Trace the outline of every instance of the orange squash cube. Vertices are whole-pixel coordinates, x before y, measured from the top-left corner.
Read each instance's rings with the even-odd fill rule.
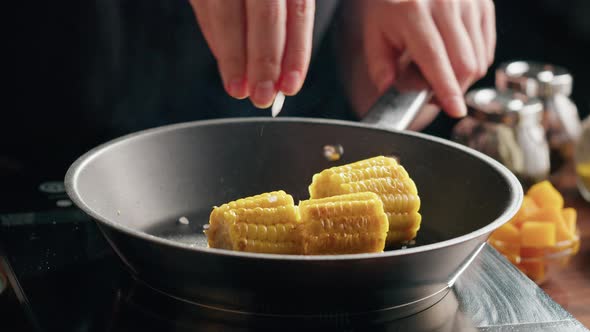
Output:
[[[579,241],[574,241],[574,243],[572,249],[573,255],[577,254],[579,252],[580,246],[580,241],[578,240]]]
[[[572,240],[574,233],[570,231],[563,217],[562,210],[552,207],[545,208],[539,209],[532,214],[528,220],[540,222],[548,222],[556,224],[556,242]]]
[[[495,248],[501,253],[507,257],[510,261],[517,262],[520,255],[520,232],[518,228],[510,223],[506,223],[493,232],[490,236],[490,241]]]
[[[570,241],[574,239],[574,232],[570,230],[569,226],[567,224],[563,218],[560,218],[560,219],[556,221],[556,241],[559,242],[566,241]]]
[[[532,198],[536,203],[540,207],[544,208],[551,207],[559,209],[562,209],[564,205],[564,201],[563,197],[555,187],[547,180],[545,180],[534,185],[528,190],[526,195]]]
[[[554,223],[559,220],[563,221],[563,218],[561,210],[556,208],[550,207],[545,207],[543,208],[539,208],[536,210],[524,220],[524,222],[529,221],[535,221],[552,222]]]
[[[519,229],[515,226],[509,223],[505,223],[493,232],[490,237],[494,240],[503,242],[507,244],[516,244],[520,243],[520,233]]]
[[[545,256],[546,252],[545,248],[527,247],[522,247],[520,251],[520,255],[523,259],[526,258],[537,258],[541,259]]]
[[[521,246],[526,247],[537,247],[537,248],[554,246],[556,242],[556,227],[555,223],[546,222],[538,221],[528,221],[523,223],[521,230]]]
[[[519,268],[531,279],[536,282],[540,282],[544,280],[545,276],[545,264],[541,261],[532,261],[530,262],[523,262],[519,264]]]
[[[572,234],[575,234],[576,228],[577,215],[577,211],[573,208],[564,208],[562,211],[562,216],[564,220],[567,227]]]
[[[530,220],[531,216],[535,214],[539,208],[533,199],[529,197],[524,196],[522,204],[519,210],[510,222],[512,224],[518,227],[520,227],[524,221]]]

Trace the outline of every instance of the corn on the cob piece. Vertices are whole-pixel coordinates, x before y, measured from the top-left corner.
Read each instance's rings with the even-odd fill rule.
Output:
[[[392,158],[386,158],[381,156],[379,157],[371,158],[344,165],[323,170],[322,172],[315,174],[312,178],[312,185],[309,186],[310,198],[319,198],[331,196],[333,194],[329,194],[331,188],[338,184],[332,185],[331,177],[340,174],[344,174],[344,176],[355,171],[362,171],[366,169],[382,166],[396,166],[398,163]]]
[[[250,197],[239,199],[214,208],[210,216],[209,227],[206,233],[208,240],[209,247],[250,252],[284,254],[302,254],[301,230],[297,227],[300,223],[297,209],[291,196],[283,191],[275,191]]]
[[[414,239],[421,225],[421,216],[419,212],[420,200],[416,186],[406,170],[393,158],[382,156],[378,156],[353,163],[324,170],[313,176],[312,184],[308,187],[312,199],[359,192],[372,192],[377,194],[382,201],[389,223],[389,230],[387,240],[387,245],[394,245]]]
[[[345,254],[379,252],[383,251],[388,229],[387,217],[384,212],[382,202],[375,193],[365,192],[334,196],[320,199],[312,199],[300,202],[299,207],[303,229],[302,233],[303,239],[303,252],[307,255],[330,254]]]

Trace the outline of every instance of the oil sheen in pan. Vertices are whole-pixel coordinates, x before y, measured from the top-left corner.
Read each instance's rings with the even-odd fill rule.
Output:
[[[180,216],[175,220],[164,220],[154,226],[144,230],[146,233],[169,240],[186,244],[195,247],[207,247],[207,239],[203,231],[208,223],[210,212],[208,210]],[[449,239],[450,237],[429,228],[426,222],[422,222],[421,227],[415,240],[405,246],[389,247],[384,250],[394,250],[412,247],[434,243]]]
[[[204,228],[203,227],[208,224],[209,215],[211,211],[207,210],[180,216],[175,220],[164,220],[151,227],[144,230],[146,233],[169,240],[186,244],[196,247],[207,247],[207,238],[203,232]]]

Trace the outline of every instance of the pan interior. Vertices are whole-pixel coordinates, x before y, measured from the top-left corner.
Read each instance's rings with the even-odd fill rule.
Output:
[[[153,131],[122,140],[95,151],[79,168],[73,184],[82,204],[104,220],[111,220],[127,228],[198,247],[207,246],[202,227],[207,223],[212,207],[241,197],[282,189],[293,195],[296,201],[308,198],[308,189],[313,174],[326,168],[380,155],[396,156],[416,183],[421,200],[422,227],[418,234],[416,246],[450,239],[478,230],[498,218],[510,204],[513,194],[507,178],[489,163],[463,150],[432,140],[417,136],[353,126],[309,122],[260,120],[250,121],[199,123]],[[324,156],[324,145],[340,144],[345,152],[339,161],[328,161]]]

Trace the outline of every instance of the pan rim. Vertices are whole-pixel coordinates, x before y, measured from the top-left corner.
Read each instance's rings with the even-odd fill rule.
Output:
[[[124,135],[105,142],[89,150],[76,159],[67,170],[64,181],[66,192],[75,205],[97,222],[133,237],[163,245],[202,254],[209,254],[221,256],[231,256],[249,259],[283,260],[298,261],[341,261],[365,259],[384,259],[388,257],[423,253],[464,243],[474,238],[490,233],[512,218],[517,212],[522,202],[524,193],[521,184],[512,172],[498,161],[478,151],[458,143],[431,135],[412,131],[391,129],[373,125],[343,120],[300,117],[283,117],[279,118],[257,117],[239,118],[241,117],[219,119],[199,120],[165,125],[146,129]],[[199,247],[163,238],[143,232],[110,220],[92,209],[90,204],[85,202],[77,188],[79,173],[94,159],[98,157],[110,147],[149,135],[171,131],[185,128],[247,122],[262,123],[270,123],[274,122],[331,125],[362,128],[404,135],[430,141],[465,153],[486,163],[502,176],[509,186],[510,197],[508,206],[499,217],[483,227],[457,237],[438,242],[405,249],[387,251],[376,253],[344,254],[340,255],[296,255],[241,252],[223,249]]]

